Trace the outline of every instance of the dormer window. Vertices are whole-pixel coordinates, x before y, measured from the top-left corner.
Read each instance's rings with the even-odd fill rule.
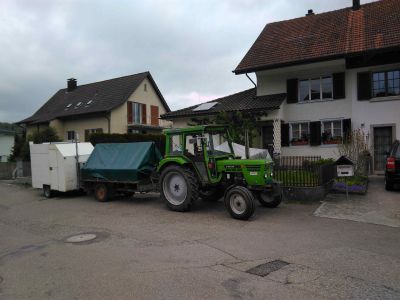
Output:
[[[81,106],[82,104],[82,102],[78,102],[75,106],[75,108],[77,108]]]
[[[67,109],[71,107],[72,105],[72,103],[69,103],[66,107]]]
[[[93,104],[93,100],[89,100],[86,104],[86,105],[90,105],[92,102]]]

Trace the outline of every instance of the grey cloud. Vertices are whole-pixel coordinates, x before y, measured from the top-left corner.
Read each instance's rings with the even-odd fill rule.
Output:
[[[8,0],[0,3],[0,116],[0,121],[17,121],[30,115],[57,90],[65,86],[67,77],[78,77],[78,83],[85,83],[150,70],[171,107],[175,109],[190,105],[194,100],[193,95],[200,95],[199,100],[206,99],[213,95],[221,96],[253,86],[244,76],[234,76],[232,71],[252,44],[266,23],[305,15],[308,8],[313,8],[316,13],[352,5],[350,0],[326,1],[251,0],[193,1],[176,0],[166,1],[92,1]]]

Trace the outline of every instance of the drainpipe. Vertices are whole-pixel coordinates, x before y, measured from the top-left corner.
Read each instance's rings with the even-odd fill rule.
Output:
[[[248,74],[247,72],[246,74],[245,74],[248,79],[252,82],[255,87],[256,89],[257,87],[256,83],[251,79],[251,78]]]
[[[111,123],[110,112],[109,110],[108,112],[106,112],[105,118],[107,119],[108,131],[109,135],[111,133],[110,130],[111,132],[110,128],[111,126],[110,121]]]

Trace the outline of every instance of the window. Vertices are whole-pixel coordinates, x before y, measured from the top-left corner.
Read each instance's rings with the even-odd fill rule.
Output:
[[[322,140],[323,144],[337,144],[342,143],[343,137],[343,127],[342,120],[330,120],[328,121],[322,121]]]
[[[69,103],[66,107],[67,109],[71,107],[72,105],[72,103]]]
[[[75,140],[75,131],[67,131],[67,140],[71,141],[74,140]]]
[[[75,109],[81,106],[82,104],[82,102],[78,102],[75,106]]]
[[[145,82],[144,87],[144,92],[147,92],[147,84]]]
[[[304,102],[313,100],[332,99],[333,83],[332,76],[325,76],[323,77],[313,78],[299,81],[299,102]]]
[[[372,74],[372,91],[373,97],[380,97],[400,95],[400,70],[394,70],[396,71],[376,72]]]
[[[182,146],[181,137],[178,133],[177,135],[171,135],[170,137],[169,144],[170,142],[169,149],[170,155],[180,155],[182,152]]]
[[[294,145],[307,145],[309,140],[309,123],[307,122],[304,122],[300,123],[292,123],[290,124],[291,132],[291,144]]]
[[[86,104],[86,105],[90,105],[93,101],[94,100],[89,100]]]
[[[133,124],[141,124],[142,116],[142,108],[143,104],[134,102],[128,102],[128,105],[131,107],[128,107],[128,123]],[[130,115],[131,113],[131,117]]]

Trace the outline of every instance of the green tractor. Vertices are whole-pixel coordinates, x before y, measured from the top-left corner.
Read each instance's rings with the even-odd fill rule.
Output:
[[[232,140],[227,126],[217,125],[204,125],[178,129],[170,129],[165,131],[166,137],[166,152],[164,158],[159,162],[158,169],[161,196],[169,208],[175,211],[189,211],[194,203],[199,197],[205,200],[217,200],[223,196],[225,205],[231,216],[236,219],[247,220],[252,216],[255,210],[255,198],[264,206],[272,208],[279,206],[282,196],[280,185],[272,179],[273,173],[273,160],[257,159],[241,159],[235,156],[232,145]],[[223,142],[225,147],[221,149]]]

